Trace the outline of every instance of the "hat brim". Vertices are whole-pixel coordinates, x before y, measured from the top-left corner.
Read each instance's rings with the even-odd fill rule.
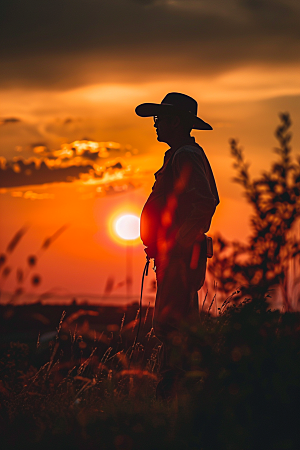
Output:
[[[152,103],[144,103],[137,106],[135,110],[136,114],[141,117],[146,117],[157,116],[160,114],[171,114],[177,111],[183,113],[178,109],[174,105],[165,103],[158,104]],[[193,122],[193,129],[202,130],[212,130],[213,128],[207,123],[201,119],[190,112],[186,114],[188,114],[191,118]]]

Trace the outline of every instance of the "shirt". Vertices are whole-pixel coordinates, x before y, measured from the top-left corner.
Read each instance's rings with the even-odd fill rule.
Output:
[[[175,149],[170,148],[165,154],[163,166],[155,174],[155,182],[150,195],[144,206],[141,216],[141,238],[146,246],[152,245],[159,240],[173,239],[182,246],[191,246],[198,238],[209,230],[212,217],[219,202],[218,192],[212,170],[208,160],[202,148],[191,138],[188,144]]]

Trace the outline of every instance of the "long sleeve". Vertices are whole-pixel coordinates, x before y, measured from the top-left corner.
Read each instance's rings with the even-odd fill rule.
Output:
[[[177,193],[178,211],[181,215],[180,220],[182,224],[176,236],[176,241],[183,246],[189,246],[193,244],[195,240],[208,231],[216,206],[219,201],[215,185],[213,187],[211,177],[215,182],[209,165],[209,170],[206,164],[209,164],[202,149],[196,147],[186,146],[179,149],[174,156],[172,167],[173,171],[173,177]],[[212,191],[215,187],[215,196]]]

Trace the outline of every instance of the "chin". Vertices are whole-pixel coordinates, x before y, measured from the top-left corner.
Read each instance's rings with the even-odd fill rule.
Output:
[[[157,141],[161,142],[165,142],[165,140],[161,137],[158,135],[157,136]]]

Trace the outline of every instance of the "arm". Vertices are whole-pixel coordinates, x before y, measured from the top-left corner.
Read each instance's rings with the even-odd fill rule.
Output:
[[[177,196],[179,208],[181,203],[189,206],[188,210],[188,214],[184,219],[183,223],[178,232],[176,238],[176,242],[183,247],[189,247],[197,240],[203,238],[203,234],[207,232],[210,226],[211,220],[216,208],[216,199],[212,193],[206,173],[205,168],[201,154],[190,151],[183,150],[174,156],[173,167],[173,175],[175,183],[175,189]]]

